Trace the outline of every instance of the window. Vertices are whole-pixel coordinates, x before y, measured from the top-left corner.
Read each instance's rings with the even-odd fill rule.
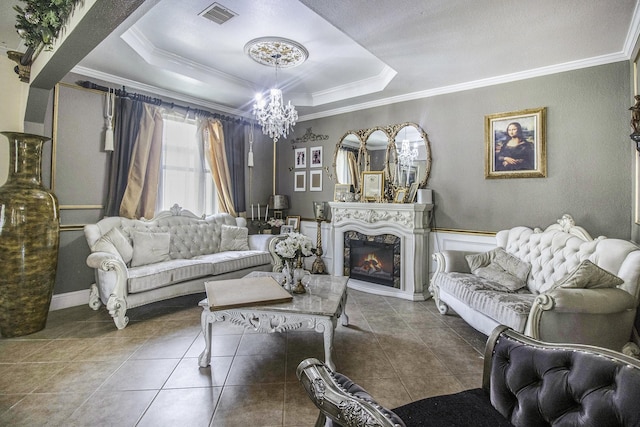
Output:
[[[196,121],[171,115],[165,115],[164,119],[163,142],[157,211],[167,210],[176,203],[183,208],[192,212],[197,215],[210,215],[217,212],[217,200],[215,188],[208,164],[204,155],[204,148],[199,146]]]

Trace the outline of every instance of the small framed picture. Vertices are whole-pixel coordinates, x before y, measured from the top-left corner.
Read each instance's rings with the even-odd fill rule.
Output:
[[[384,171],[362,171],[362,199],[365,201],[381,201],[383,197],[384,185]]]
[[[297,192],[306,191],[306,172],[302,171],[303,172],[295,172],[294,177],[294,191]]]
[[[485,116],[485,145],[486,149],[485,166],[485,178],[529,178],[546,177],[546,133],[545,129],[546,113],[546,107],[511,112],[494,114]]]
[[[286,225],[292,227],[294,232],[295,231],[299,231],[301,216],[287,216],[286,219]]]
[[[419,184],[417,182],[413,182],[409,188],[407,197],[406,199],[407,203],[413,203],[415,199],[417,193],[418,187]]]
[[[306,156],[306,148],[296,148],[294,151],[295,164],[295,168],[306,168],[307,163]]]
[[[288,225],[282,225],[280,229],[280,234],[287,234],[293,232],[294,232],[294,228],[292,226]]]
[[[319,146],[315,147],[311,147],[310,150],[310,167],[313,168],[318,167],[322,167],[323,163],[323,148],[322,146]]]
[[[334,201],[346,201],[346,195],[351,192],[351,185],[349,184],[335,184],[334,191]]]
[[[396,190],[396,191],[394,199],[394,203],[404,203],[404,200],[407,194],[407,189],[405,188],[400,188]]]
[[[311,170],[309,173],[309,178],[310,182],[309,187],[309,191],[322,191],[322,170]]]

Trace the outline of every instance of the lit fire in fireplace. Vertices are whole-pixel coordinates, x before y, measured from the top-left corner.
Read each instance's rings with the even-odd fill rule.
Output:
[[[373,253],[369,253],[363,258],[359,266],[362,270],[371,274],[372,273],[379,272],[383,270],[383,264],[381,260]]]

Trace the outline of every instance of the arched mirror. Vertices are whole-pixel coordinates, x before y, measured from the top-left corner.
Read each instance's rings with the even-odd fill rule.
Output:
[[[391,139],[389,134],[381,127],[377,127],[369,130],[369,131],[365,136],[364,150],[361,150],[361,155],[364,156],[364,161],[359,160],[359,164],[364,166],[364,171],[386,171],[387,167],[387,149],[389,142]]]
[[[421,127],[414,123],[407,122],[394,126],[393,141],[396,160],[395,164],[389,164],[389,167],[395,167],[394,173],[390,174],[390,182],[397,187],[409,187],[413,182],[417,182],[419,188],[424,188],[427,184],[430,173],[431,163],[431,154],[429,141],[427,135]]]
[[[340,140],[337,144],[334,155],[333,166],[336,178],[338,184],[349,184],[353,185],[355,190],[359,191],[359,180],[360,174],[363,169],[359,167],[358,162],[359,153],[363,144],[360,135],[354,132],[347,132]]]

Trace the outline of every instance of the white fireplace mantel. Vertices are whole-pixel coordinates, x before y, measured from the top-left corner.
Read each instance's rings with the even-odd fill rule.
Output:
[[[329,202],[332,214],[331,218],[333,249],[333,269],[334,275],[341,276],[345,275],[344,268],[344,232],[355,231],[368,235],[391,234],[401,238],[401,266],[400,289],[390,287],[357,280],[349,279],[348,287],[380,295],[392,296],[417,301],[429,298],[428,287],[428,270],[429,260],[428,237],[431,212],[433,208],[432,204],[361,203],[337,202]]]

